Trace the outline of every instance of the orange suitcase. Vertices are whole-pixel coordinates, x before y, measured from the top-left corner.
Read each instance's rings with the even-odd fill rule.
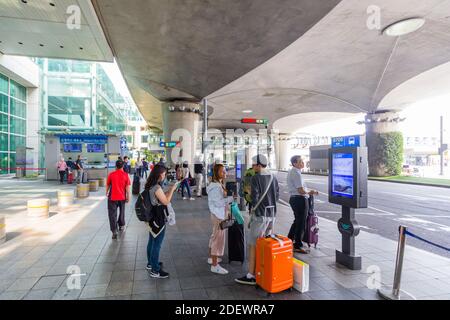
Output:
[[[277,293],[292,288],[294,283],[293,274],[293,245],[291,240],[285,236],[277,235],[272,235],[264,238],[258,238],[256,244],[256,284],[269,293]]]

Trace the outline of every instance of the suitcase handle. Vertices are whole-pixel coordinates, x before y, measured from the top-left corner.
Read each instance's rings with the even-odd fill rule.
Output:
[[[280,246],[280,247],[284,247],[284,243],[283,239],[280,238],[276,235],[274,234],[270,234],[272,235],[269,235],[265,238],[271,238],[277,241],[278,241],[278,242]]]

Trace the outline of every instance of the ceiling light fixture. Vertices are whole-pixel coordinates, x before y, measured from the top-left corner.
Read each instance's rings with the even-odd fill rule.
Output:
[[[242,110],[242,113],[248,113],[246,114],[251,113],[254,111],[250,110]]]
[[[21,0],[22,3],[27,4],[29,2],[26,0]]]
[[[49,5],[55,7],[55,3],[50,2]]]
[[[382,34],[384,34],[388,36],[392,36],[392,37],[405,35],[416,31],[422,27],[425,23],[425,19],[417,17],[413,18],[410,18],[398,21],[393,23],[386,27],[382,30]]]

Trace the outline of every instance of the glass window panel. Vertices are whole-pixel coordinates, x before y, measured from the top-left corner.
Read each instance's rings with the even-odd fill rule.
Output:
[[[3,94],[0,94],[0,111],[3,112],[8,113],[8,96]]]
[[[0,113],[0,131],[7,132],[8,132],[8,115],[6,114]]]
[[[80,61],[72,61],[72,70],[73,72],[84,73],[89,73],[90,71],[90,69],[91,63]]]
[[[14,117],[10,117],[10,133],[12,133],[22,135],[26,135],[26,120],[21,119]]]
[[[7,174],[8,172],[8,154],[6,153],[1,153],[0,151],[0,174]]]
[[[23,101],[26,101],[26,88],[13,80],[10,80],[10,96],[14,97]]]
[[[17,148],[18,147],[22,147],[26,146],[26,138],[21,136],[10,135],[10,150],[11,152],[15,152]]]
[[[0,92],[2,92],[6,94],[8,94],[8,78],[2,74],[0,74]]]
[[[16,163],[15,158],[16,160],[16,154],[14,153],[10,153],[9,156],[9,163],[10,173],[14,173],[16,172],[15,167],[16,167]]]
[[[26,105],[25,103],[12,98],[11,97],[10,104],[10,112],[11,114],[19,117],[26,118]]]
[[[69,71],[68,61],[67,60],[49,59],[48,62],[48,71],[65,72]]]
[[[85,126],[85,98],[71,97],[65,97],[49,96],[48,101],[48,124],[52,126]]]
[[[8,134],[4,133],[0,133],[0,151],[4,151],[4,152],[8,151]]]

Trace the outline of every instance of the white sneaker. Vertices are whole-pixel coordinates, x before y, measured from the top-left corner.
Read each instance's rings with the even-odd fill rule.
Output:
[[[187,200],[187,197],[183,197],[183,200]]]
[[[192,197],[188,200],[194,200],[196,199]]]
[[[229,273],[228,272],[228,271],[222,267],[218,264],[215,266],[211,266],[211,272],[224,275]]]
[[[212,258],[208,258],[207,262],[208,264],[212,264]],[[222,260],[221,258],[217,258],[217,262],[219,263],[223,261]]]

